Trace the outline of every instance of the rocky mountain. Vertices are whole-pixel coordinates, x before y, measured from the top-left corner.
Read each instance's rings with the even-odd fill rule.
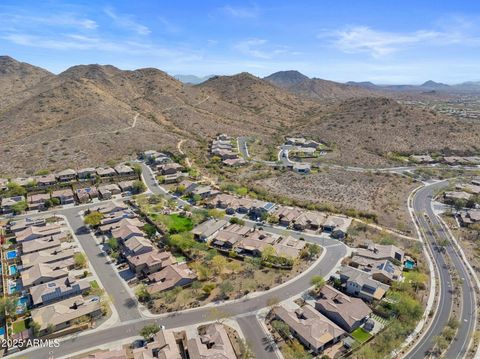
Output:
[[[278,87],[285,89],[294,94],[300,96],[313,100],[328,101],[342,100],[347,98],[367,96],[375,96],[376,94],[367,88],[358,86],[353,86],[349,84],[345,84],[316,78],[310,78],[297,71],[282,71],[269,75],[263,79]]]
[[[336,145],[332,160],[342,163],[382,165],[388,163],[387,153],[393,151],[426,152],[430,150],[443,150],[461,152],[472,151],[480,133],[479,124],[458,122],[446,117],[400,105],[396,101],[379,97],[378,93],[369,97],[370,90],[323,80],[309,79],[302,81],[298,73],[290,72],[273,77],[292,84],[289,90],[247,73],[230,76],[216,76],[196,86],[186,85],[158,69],[150,68],[126,71],[107,65],[83,65],[75,66],[58,75],[8,58],[2,58],[0,77],[0,151],[2,155],[0,174],[16,176],[45,168],[57,170],[69,167],[78,168],[118,161],[134,156],[137,152],[148,149],[176,152],[179,140],[183,139],[187,150],[194,154],[206,154],[208,141],[220,131],[234,136],[243,135],[255,136],[266,146],[278,146],[282,136],[297,134],[309,137],[314,136]]]

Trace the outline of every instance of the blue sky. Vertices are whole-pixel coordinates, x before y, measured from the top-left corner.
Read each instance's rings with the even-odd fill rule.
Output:
[[[171,74],[231,74],[246,71],[262,77],[279,70],[296,69],[309,76],[341,81],[372,81],[376,83],[420,83],[430,79],[450,83],[480,79],[480,1],[360,1],[229,1],[98,1],[94,0],[74,1],[17,1],[3,0],[0,4],[0,52],[58,73],[73,65],[90,63],[111,64],[123,69],[157,67]]]

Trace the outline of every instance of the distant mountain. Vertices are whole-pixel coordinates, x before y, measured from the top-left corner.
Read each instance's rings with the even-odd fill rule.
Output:
[[[305,97],[314,100],[341,100],[351,98],[366,96],[375,96],[376,94],[368,89],[356,86],[315,78],[310,78],[297,71],[290,70],[277,72],[266,77],[263,79],[274,85],[285,89],[297,95]]]
[[[379,89],[381,88],[377,85],[369,81],[357,82],[353,81],[349,81],[344,84],[351,86],[355,86],[368,89]]]
[[[208,75],[203,77],[199,77],[194,75],[188,75],[176,74],[178,75],[174,75],[174,78],[183,83],[188,84],[199,84],[215,76],[216,75]]]
[[[309,77],[295,70],[290,70],[286,71],[281,71],[271,74],[263,79],[277,86],[282,87],[289,87],[303,82],[309,80]]]
[[[427,81],[420,85],[421,88],[432,89],[436,90],[441,89],[449,89],[450,87],[449,85],[442,83],[437,82],[430,80]]]

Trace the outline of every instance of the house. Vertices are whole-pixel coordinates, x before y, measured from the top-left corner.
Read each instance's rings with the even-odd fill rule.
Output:
[[[9,226],[9,230],[14,233],[20,232],[21,231],[31,226],[45,226],[47,223],[45,219],[46,218],[36,218],[26,217],[28,218],[18,220],[16,221],[11,221],[8,226]]]
[[[80,188],[75,190],[75,194],[77,198],[78,202],[83,203],[90,202],[88,201],[95,199],[93,198],[98,198],[98,190],[94,187],[89,187],[85,188]]]
[[[35,181],[38,187],[47,187],[55,185],[57,181],[55,176],[52,174],[47,175],[39,176],[35,177]]]
[[[279,206],[273,213],[272,215],[277,218],[280,225],[288,227],[289,226],[293,223],[295,219],[299,217],[301,213],[302,213],[300,209],[293,207]]]
[[[102,233],[108,233],[116,229],[126,225],[137,226],[135,227],[141,228],[146,224],[140,220],[136,217],[130,218],[126,217],[128,218],[123,218],[119,221],[111,222],[113,221],[108,221],[108,223],[99,226],[99,231]],[[103,221],[106,219],[102,220]]]
[[[199,184],[195,182],[185,179],[179,183],[178,187],[182,189],[183,189],[183,194],[190,194],[193,190],[199,186]]]
[[[306,305],[294,311],[289,310],[282,306],[279,306],[273,309],[275,317],[288,325],[293,336],[297,338],[301,343],[315,354],[321,353],[327,346],[338,342],[346,335],[345,331],[326,317],[309,305]]]
[[[237,357],[224,326],[219,323],[208,324],[205,330],[205,334],[194,338],[190,338],[187,342],[187,348],[190,359],[236,359]]]
[[[136,181],[131,180],[129,181],[122,181],[117,184],[121,191],[124,192],[132,192],[133,190],[134,182]]]
[[[363,271],[370,273],[372,278],[386,284],[391,285],[395,281],[400,281],[402,278],[402,268],[396,265],[387,259],[383,259],[377,260],[354,255],[350,260],[349,265],[353,267],[357,268]]]
[[[53,191],[51,195],[52,199],[56,198],[61,202],[59,203],[63,205],[67,204],[71,204],[75,202],[74,194],[73,190],[70,188],[65,188]]]
[[[298,173],[301,174],[307,174],[309,173],[311,169],[311,165],[308,163],[301,163],[295,162],[293,165],[293,170]]]
[[[84,359],[128,359],[126,349],[119,349],[115,350],[109,350],[99,351],[92,353],[88,354],[88,356],[81,358]],[[143,359],[147,359],[145,358],[140,358]],[[153,354],[151,357],[153,358]],[[138,359],[136,358],[134,357],[134,359]]]
[[[126,210],[118,211],[110,213],[106,213],[103,218],[100,222],[101,226],[120,222],[124,219],[132,219],[137,218],[137,216],[132,210],[128,209]],[[143,227],[144,224],[141,225],[136,227]],[[127,222],[125,222],[125,224],[130,224]]]
[[[62,229],[61,225],[52,223],[54,224],[49,224],[42,226],[30,226],[21,231],[16,233],[16,242],[19,243],[32,240],[39,238],[46,237],[50,237],[62,233]]]
[[[480,194],[480,185],[468,184],[457,184],[455,188],[457,190],[463,191],[476,195]]]
[[[22,196],[15,196],[11,197],[1,198],[1,206],[2,212],[6,214],[8,213],[12,213],[13,211],[14,206],[18,203],[26,201],[24,200],[26,199]]]
[[[127,176],[136,174],[135,173],[135,171],[131,167],[124,164],[120,164],[116,166],[115,165],[114,169],[118,175]]]
[[[186,263],[179,264],[175,263],[176,264],[169,265],[157,272],[149,275],[148,278],[152,284],[148,285],[147,290],[151,294],[171,289],[178,286],[180,287],[184,287],[191,284],[196,278],[195,273],[188,267]]]
[[[52,264],[62,261],[64,267],[68,266],[67,261],[65,260],[72,259],[71,264],[72,268],[74,264],[73,257],[76,252],[74,249],[51,248],[46,250],[25,254],[21,256],[22,266],[25,269],[29,268],[37,264],[43,263]]]
[[[255,231],[250,233],[237,244],[236,247],[237,250],[240,254],[256,256],[259,257],[267,246],[272,246],[278,240],[278,236],[269,233],[265,233],[261,231]]]
[[[117,174],[117,173],[113,168],[109,167],[100,167],[96,168],[96,175],[103,178],[112,177],[116,176]]]
[[[25,177],[27,178],[21,177],[16,177],[18,178],[11,179],[11,181],[10,182],[18,185],[21,186],[25,187],[35,183],[35,178],[31,177]]]
[[[39,324],[39,335],[41,336],[48,333],[51,327],[54,332],[70,327],[76,319],[83,317],[90,317],[95,318],[101,316],[102,312],[101,304],[98,298],[85,299],[80,295],[62,301],[32,310],[31,315],[33,321]]]
[[[194,188],[190,191],[190,192],[192,196],[198,196],[202,199],[205,199],[218,193],[220,193],[212,188],[213,187],[207,186],[198,186]]]
[[[228,159],[223,160],[222,163],[227,166],[234,167],[245,165],[247,162],[246,160],[242,158],[237,156],[236,158]]]
[[[365,248],[356,248],[355,252],[357,256],[368,258],[376,260],[388,260],[396,262],[403,263],[404,259],[404,251],[394,245],[384,245],[371,243]]]
[[[477,177],[471,180],[471,184],[475,185],[476,186],[480,186],[480,177]]]
[[[458,201],[468,201],[472,196],[472,194],[466,192],[460,191],[448,191],[444,193],[444,199],[445,203],[452,204]]]
[[[343,293],[328,285],[324,285],[321,290],[319,297],[315,303],[315,309],[346,331],[350,333],[364,323],[373,311],[364,303],[363,299],[351,297]]]
[[[112,230],[112,237],[116,238],[124,242],[131,238],[135,236],[142,237],[145,233],[137,227],[129,224],[125,224],[116,229]]]
[[[22,252],[23,254],[27,254],[41,251],[46,250],[53,248],[60,247],[61,243],[62,243],[60,237],[67,237],[63,233],[58,235],[45,237],[34,240],[24,242],[21,244]]]
[[[325,233],[330,233],[331,237],[336,239],[343,240],[347,235],[348,228],[351,226],[352,218],[342,216],[334,215],[328,216],[323,225],[323,229]]]
[[[29,210],[44,210],[46,207],[46,201],[50,200],[50,195],[45,193],[39,193],[37,194],[32,194],[28,195],[27,200],[28,198],[28,206]]]
[[[182,339],[177,340],[175,333],[171,331],[161,330],[154,335],[153,342],[146,343],[148,344],[144,347],[133,349],[133,359],[148,359],[152,358],[165,359],[184,359],[184,357],[180,351],[180,345],[183,353],[183,345],[178,342],[182,342]]]
[[[142,236],[133,236],[124,242],[124,252],[126,256],[134,256],[139,255],[153,251],[154,247],[151,241],[146,238]]]
[[[56,179],[60,182],[67,182],[75,180],[77,176],[77,172],[75,170],[71,169],[66,169],[62,171],[55,174]]]
[[[69,276],[62,278],[30,288],[30,294],[32,299],[32,303],[34,307],[51,304],[51,303],[66,299],[73,296],[82,295],[83,293],[91,288],[90,282],[87,280],[77,280],[72,276]]]
[[[61,267],[56,264],[39,263],[25,270],[21,270],[21,278],[24,289],[27,289],[34,286],[46,283],[61,278],[66,277],[70,274],[67,268]]]
[[[180,181],[188,175],[181,172],[175,172],[177,173],[169,174],[165,174],[163,177],[163,183],[168,184],[176,183]]]
[[[158,169],[162,175],[168,175],[175,174],[184,170],[184,167],[181,165],[177,163],[166,163],[168,164],[164,164],[157,167],[157,171]]]
[[[99,212],[103,214],[107,214],[116,212],[120,211],[124,211],[130,208],[123,202],[115,201],[114,201],[106,204],[102,204],[90,208],[90,212]]]
[[[229,223],[225,220],[210,219],[196,226],[191,232],[194,236],[194,240],[205,242],[228,224]]]
[[[472,224],[479,223],[480,223],[480,209],[471,209],[466,211],[462,211],[459,216],[459,221],[461,225],[467,227]]]
[[[219,231],[213,238],[210,243],[211,246],[223,250],[228,251],[232,249],[238,243],[245,238],[246,235],[253,231],[251,228],[244,226],[236,224],[232,224],[224,229]]]
[[[90,179],[95,177],[96,173],[96,169],[92,167],[93,168],[84,168],[77,171],[77,176],[79,180],[85,180]]]
[[[389,288],[389,286],[371,278],[371,274],[349,266],[343,266],[339,272],[340,280],[344,286],[346,293],[356,296],[370,302],[374,300],[381,300]]]
[[[293,220],[293,228],[296,230],[307,230],[305,229],[316,231],[320,230],[325,222],[327,217],[326,215],[320,212],[312,211],[301,212],[301,214]]]
[[[168,252],[161,252],[157,250],[156,250],[138,255],[127,256],[127,260],[131,269],[135,274],[148,276],[147,275],[157,272],[167,266],[176,263],[176,259]]]
[[[277,255],[288,258],[294,259],[300,257],[300,252],[304,249],[306,245],[306,241],[296,239],[291,236],[281,238],[277,243],[276,242],[273,246]]]
[[[113,196],[111,195],[116,195],[121,193],[121,190],[117,184],[106,184],[98,187],[98,192],[103,199],[109,199]]]

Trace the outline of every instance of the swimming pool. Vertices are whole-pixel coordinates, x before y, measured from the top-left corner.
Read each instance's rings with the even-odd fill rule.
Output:
[[[15,265],[10,265],[9,268],[9,273],[11,276],[15,276],[18,272],[17,266]]]
[[[16,293],[20,289],[18,284],[17,283],[13,281],[9,281],[8,288],[8,294],[12,294]]]
[[[404,264],[404,267],[407,269],[413,269],[415,265],[415,262],[410,260],[406,260]]]
[[[15,259],[17,256],[17,252],[16,250],[13,250],[9,251],[6,253],[7,259]]]
[[[0,335],[3,336],[5,335],[5,328],[4,327],[0,327]]]
[[[17,300],[17,304],[16,313],[18,314],[22,314],[26,311],[28,302],[28,298],[26,297],[21,297]]]

